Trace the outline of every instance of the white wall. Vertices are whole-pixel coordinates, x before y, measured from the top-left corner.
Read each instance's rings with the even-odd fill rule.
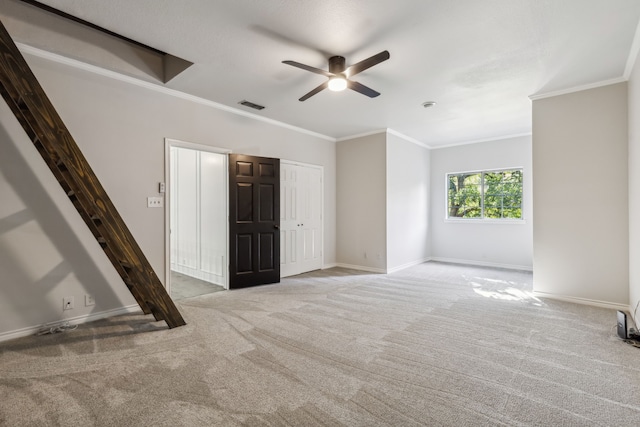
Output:
[[[386,224],[387,220],[386,205],[386,131],[376,134],[337,142],[336,148],[337,168],[337,180],[339,184],[337,191],[337,258],[339,265],[380,272],[386,272],[387,259]]]
[[[431,150],[431,255],[434,260],[523,269],[532,269],[532,193],[531,136],[513,138]],[[523,181],[523,222],[515,223],[446,221],[446,173],[509,168],[522,166],[524,175]]]
[[[634,311],[640,302],[640,176],[640,62],[636,60],[628,85],[628,98],[629,144],[628,149],[629,195],[629,299],[631,311],[638,326],[638,313]]]
[[[0,341],[25,333],[31,332],[30,327],[54,321],[130,305],[135,302],[88,229],[58,184],[5,103],[0,101]],[[62,297],[74,296],[76,309],[62,312]],[[98,302],[96,306],[85,307],[84,298],[86,294],[93,295]],[[111,286],[119,282],[121,286]]]
[[[245,154],[280,158],[321,165],[324,169],[324,261],[328,265],[336,263],[335,238],[336,186],[335,143],[316,136],[218,109],[207,105],[131,84],[39,57],[26,55],[28,62],[155,270],[164,283],[165,263],[164,209],[146,209],[146,197],[157,196],[157,184],[164,180],[164,137],[228,149]],[[2,135],[0,169],[3,179],[0,183],[0,256],[0,340],[41,324],[65,318],[105,312],[131,305],[134,301],[25,135],[6,105],[2,101],[0,120],[8,135]],[[75,296],[76,309],[62,313],[62,299],[66,296]],[[95,294],[96,306],[83,307],[85,293]]]
[[[627,83],[622,83],[533,101],[534,231],[534,290],[542,295],[611,306],[626,307],[629,301],[629,283],[628,136]]]
[[[389,272],[428,260],[430,256],[429,231],[429,211],[430,203],[429,199],[430,173],[430,150],[406,140],[392,133],[387,133],[386,142],[387,196],[387,268]]]

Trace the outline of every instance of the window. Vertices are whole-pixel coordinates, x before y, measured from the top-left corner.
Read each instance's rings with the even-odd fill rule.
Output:
[[[522,219],[522,208],[523,176],[522,169],[501,170],[457,173],[447,174],[447,219]]]

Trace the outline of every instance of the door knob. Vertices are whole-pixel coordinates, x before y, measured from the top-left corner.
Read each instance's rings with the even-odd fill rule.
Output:
[[[277,229],[279,229],[279,225],[275,224],[274,223],[274,228]]]

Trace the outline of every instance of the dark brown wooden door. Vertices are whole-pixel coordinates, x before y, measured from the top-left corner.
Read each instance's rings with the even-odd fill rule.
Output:
[[[272,283],[280,282],[280,237],[279,222],[280,218],[279,159],[250,156],[238,154],[229,154],[229,233],[230,248],[229,289]]]

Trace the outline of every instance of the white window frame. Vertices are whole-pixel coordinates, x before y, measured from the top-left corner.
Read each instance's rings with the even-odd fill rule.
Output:
[[[445,222],[470,223],[486,223],[509,224],[525,224],[525,181],[526,179],[523,166],[509,167],[493,169],[485,169],[445,173],[444,187],[445,189],[445,213],[444,218]],[[522,214],[521,218],[485,218],[484,213],[484,175],[487,173],[493,173],[518,170],[522,172],[522,199],[521,210]],[[449,175],[459,175],[461,174],[481,174],[481,217],[475,218],[471,218],[449,217]]]

